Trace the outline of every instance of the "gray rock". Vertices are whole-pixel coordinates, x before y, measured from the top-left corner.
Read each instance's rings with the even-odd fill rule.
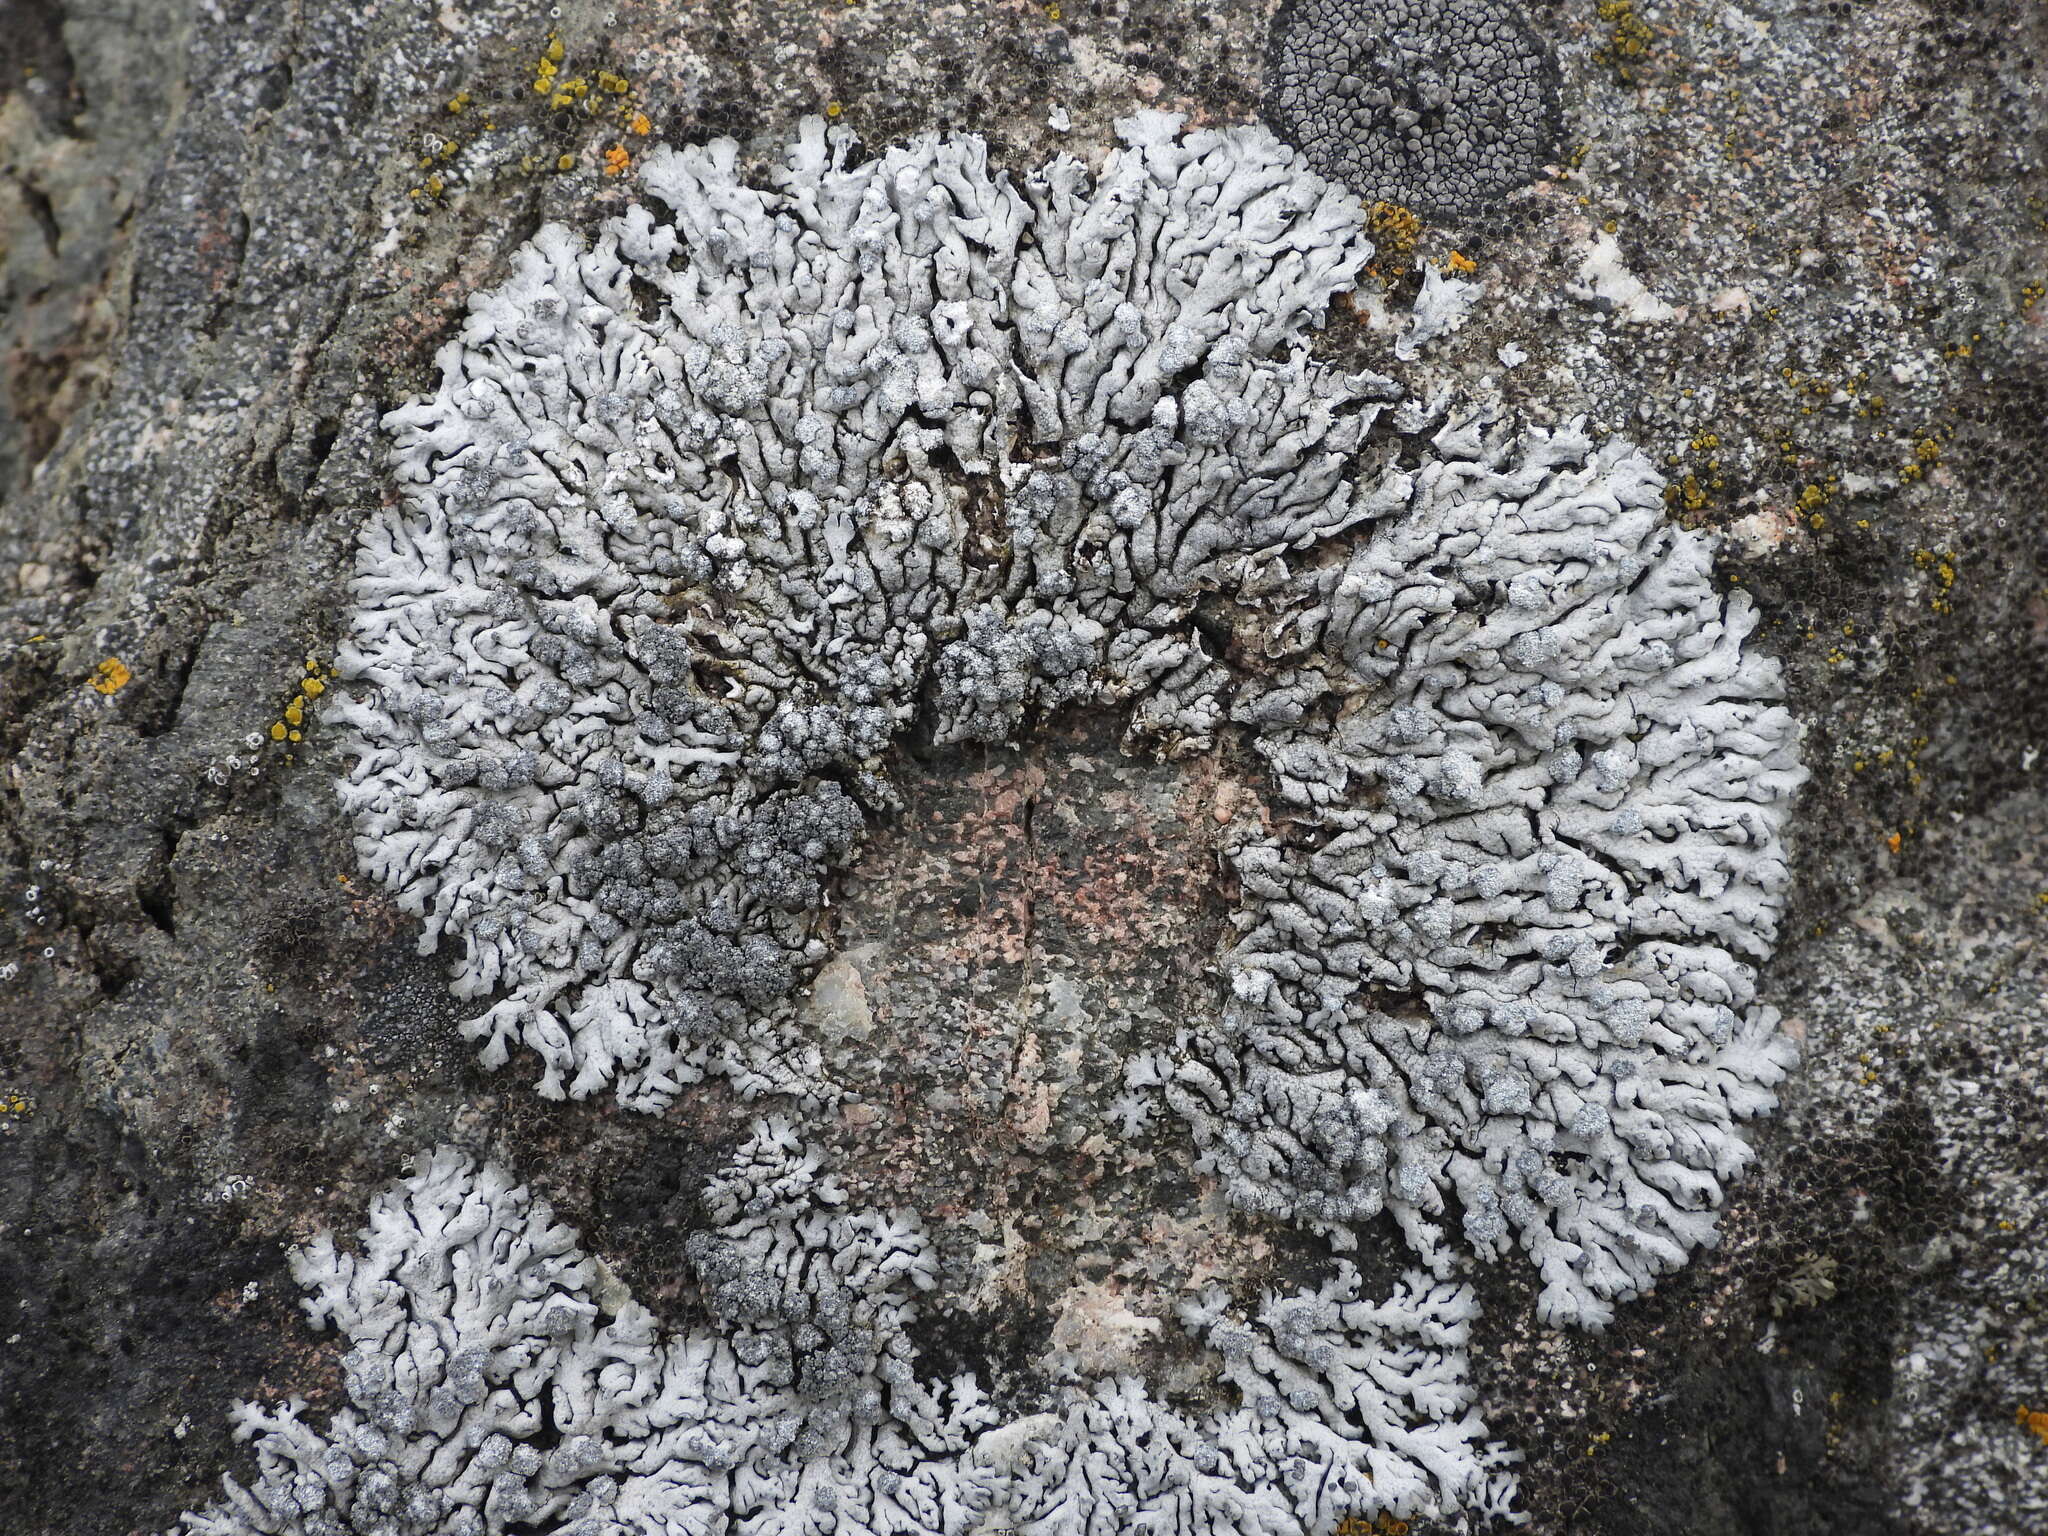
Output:
[[[1266,86],[1263,6],[1038,10],[561,5],[562,91],[534,92],[551,25],[528,7],[30,2],[0,13],[0,938],[0,1527],[32,1533],[161,1528],[238,1462],[223,1405],[346,1390],[335,1360],[305,1348],[282,1252],[318,1226],[350,1230],[407,1156],[451,1140],[531,1177],[652,1308],[680,1320],[700,1196],[755,1113],[723,1094],[693,1095],[657,1125],[476,1073],[439,971],[413,954],[416,925],[359,877],[328,787],[340,764],[323,710],[357,523],[387,495],[376,416],[429,385],[432,350],[541,223],[587,228],[624,205],[646,142],[734,137],[757,166],[831,104],[875,146],[941,126],[987,134],[1010,165],[1099,155],[1136,105],[1248,122]],[[1490,1432],[1516,1444],[1535,1529],[2026,1533],[2040,1524],[2048,1455],[2020,1415],[2048,1404],[2030,1277],[2039,1261],[2038,1043],[2042,810],[2025,792],[2048,740],[2042,304],[2041,8],[1673,1],[1611,10],[1537,0],[1529,24],[1556,63],[1561,132],[1504,234],[1460,224],[1450,201],[1316,342],[1321,360],[1554,426],[1637,442],[1669,482],[1672,517],[1723,537],[1715,579],[1750,591],[1806,737],[1781,950],[1755,987],[1805,1029],[1803,1066],[1707,1251],[1592,1338],[1550,1334],[1514,1265],[1482,1271],[1469,1357]],[[1096,1064],[1152,1055],[1215,997],[1217,854],[1258,834],[1259,765],[1213,746],[1177,763],[1122,759],[1107,719],[1071,720],[1012,747],[914,743],[862,857],[831,893],[835,939],[882,946],[862,976],[879,1039],[908,1014],[937,1022],[899,1047],[841,1045],[857,1093],[816,1128],[856,1200],[931,1212],[940,1285],[986,1296],[976,1321],[922,1317],[921,1357],[1021,1404],[1048,1381],[1035,1345],[1105,1278],[1144,1316],[1206,1274],[1245,1304],[1323,1284],[1328,1254],[1193,1188],[1180,1121],[1124,1103],[1135,1141],[1092,1140],[1127,1088]],[[1424,264],[1456,254],[1482,290],[1459,328],[1397,368]],[[1198,1390],[1212,1362],[1163,1331],[1138,1345],[1148,1379]],[[1368,1226],[1354,1259],[1375,1296],[1399,1239]],[[1386,413],[1369,448],[1412,465],[1418,421]],[[1226,660],[1248,639],[1198,605],[1200,647]],[[1274,725],[1315,719],[1328,701],[1297,687],[1270,711]],[[1792,1283],[1809,1253],[1835,1259],[1831,1298]],[[1205,674],[1193,651],[1156,661],[1197,701]],[[1087,1005],[1049,1007],[1049,975]]]

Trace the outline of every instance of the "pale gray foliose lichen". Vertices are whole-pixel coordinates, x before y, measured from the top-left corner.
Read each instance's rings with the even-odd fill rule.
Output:
[[[184,1521],[186,1536],[707,1536],[719,1532],[854,1536],[957,1536],[999,1530],[1058,1536],[1137,1528],[1170,1536],[1310,1536],[1351,1517],[1449,1515],[1451,1530],[1511,1510],[1510,1454],[1486,1440],[1466,1376],[1470,1289],[1413,1272],[1383,1304],[1365,1300],[1348,1265],[1322,1287],[1268,1299],[1252,1318],[1207,1295],[1183,1308],[1182,1324],[1204,1335],[1221,1363],[1218,1412],[1177,1411],[1128,1378],[1072,1389],[1045,1411],[1005,1420],[968,1379],[921,1381],[905,1330],[931,1274],[928,1244],[914,1217],[843,1210],[844,1198],[783,1124],[763,1121],[706,1197],[716,1226],[696,1254],[714,1325],[666,1332],[523,1186],[449,1148],[376,1200],[354,1250],[321,1236],[291,1257],[312,1321],[346,1335],[345,1406],[315,1428],[302,1401],[237,1406],[238,1436],[253,1441],[258,1475]]]
[[[1756,996],[1753,961],[1770,953],[1786,881],[1781,820],[1802,773],[1774,662],[1741,649],[1757,618],[1746,597],[1715,592],[1706,543],[1663,522],[1658,477],[1635,449],[1597,446],[1575,427],[1513,439],[1472,418],[1439,431],[1431,460],[1401,481],[1406,508],[1313,578],[1273,644],[1301,667],[1238,703],[1303,834],[1248,843],[1233,858],[1246,894],[1222,1018],[1185,1036],[1180,1059],[1141,1064],[1136,1076],[1163,1085],[1242,1205],[1284,1214],[1345,1238],[1347,1225],[1389,1210],[1427,1263],[1449,1263],[1441,1225],[1456,1211],[1468,1250],[1494,1256],[1520,1244],[1543,1275],[1546,1318],[1595,1325],[1710,1238],[1725,1182],[1751,1155],[1737,1122],[1767,1109],[1794,1052]]]
[[[355,761],[343,788],[363,864],[460,951],[455,978],[491,1065],[522,1044],[542,1060],[541,1089],[658,1108],[707,1070],[808,1106],[832,1094],[788,1000],[824,956],[817,918],[871,811],[890,808],[886,750],[901,733],[1000,741],[1065,704],[1125,709],[1131,744],[1176,755],[1240,730],[1270,769],[1272,828],[1231,852],[1242,895],[1220,1013],[1129,1064],[1114,1115],[1133,1134],[1163,1098],[1237,1204],[1354,1243],[1359,1221],[1389,1211],[1426,1266],[1374,1305],[1351,1267],[1244,1320],[1220,1291],[1183,1306],[1233,1409],[1168,1407],[1129,1379],[1068,1391],[1056,1409],[1006,1423],[970,1382],[920,1379],[909,1329],[935,1264],[915,1217],[849,1210],[785,1121],[766,1121],[704,1198],[715,1224],[687,1244],[711,1326],[664,1338],[505,1175],[446,1154],[377,1206],[360,1258],[317,1243],[297,1260],[316,1314],[351,1334],[350,1408],[317,1433],[295,1411],[244,1410],[261,1476],[194,1522],[201,1532],[877,1530],[1089,1530],[1102,1511],[1175,1531],[1319,1531],[1360,1512],[1504,1515],[1513,1491],[1463,1382],[1471,1293],[1450,1279],[1455,1254],[1530,1253],[1550,1320],[1595,1323],[1701,1242],[1789,1055],[1753,986],[1783,899],[1783,812],[1800,775],[1773,664],[1742,652],[1754,616],[1713,589],[1706,541],[1663,523],[1656,475],[1637,451],[1566,428],[1517,435],[1480,414],[1403,404],[1391,421],[1417,462],[1376,466],[1367,437],[1399,387],[1312,361],[1305,333],[1370,256],[1356,208],[1260,129],[1188,134],[1156,114],[1135,119],[1098,177],[1064,157],[1013,183],[974,138],[931,136],[855,164],[851,139],[817,125],[755,186],[727,142],[647,158],[648,206],[606,221],[593,244],[549,226],[443,352],[438,392],[391,414],[403,498],[365,525],[345,667]],[[1231,610],[1228,654],[1193,619],[1208,596]]]
[[[1661,521],[1658,478],[1637,451],[1566,428],[1517,436],[1474,414],[1402,406],[1393,425],[1428,444],[1415,468],[1366,471],[1362,445],[1396,387],[1312,362],[1303,332],[1370,255],[1352,204],[1261,130],[1179,134],[1175,118],[1138,117],[1097,179],[1065,157],[1012,184],[974,138],[927,137],[854,166],[850,140],[813,123],[764,190],[741,178],[731,143],[650,156],[645,181],[672,215],[632,207],[589,245],[549,227],[444,351],[439,392],[391,414],[405,498],[365,529],[347,671],[357,761],[343,789],[364,864],[461,949],[457,991],[495,1002],[466,1026],[495,1065],[521,1042],[544,1062],[542,1089],[658,1107],[708,1068],[750,1090],[829,1095],[786,999],[823,956],[815,919],[869,807],[889,806],[884,750],[914,724],[943,740],[1009,738],[1034,711],[1083,702],[1127,708],[1133,742],[1174,753],[1244,730],[1270,766],[1279,830],[1233,856],[1245,897],[1221,1016],[1130,1066],[1124,1124],[1163,1091],[1236,1201],[1351,1241],[1351,1225],[1386,1209],[1439,1274],[1454,1253],[1526,1249],[1545,1278],[1545,1315],[1594,1324],[1709,1238],[1724,1184],[1749,1155],[1737,1122],[1766,1108],[1789,1057],[1748,965],[1771,946],[1783,888],[1782,818],[1801,774],[1773,663],[1741,651],[1754,616],[1712,588],[1708,543]],[[1263,656],[1213,654],[1192,610],[1205,593],[1227,598]]]
[[[1095,179],[1064,157],[1015,183],[990,169],[981,139],[929,137],[853,165],[851,136],[813,121],[765,190],[742,180],[731,142],[648,156],[642,181],[671,214],[634,206],[589,244],[557,225],[542,230],[440,355],[440,388],[389,415],[403,502],[370,518],[359,545],[343,706],[358,760],[342,788],[363,866],[426,920],[422,946],[458,941],[457,992],[497,1000],[464,1027],[495,1066],[520,1042],[544,1061],[543,1093],[583,1096],[611,1082],[626,1104],[655,1109],[709,1068],[753,1091],[816,1092],[816,1059],[781,1026],[783,999],[824,953],[813,932],[829,871],[849,858],[866,806],[890,805],[881,754],[917,718],[940,741],[1012,737],[1029,711],[1089,700],[1129,706],[1135,732],[1171,752],[1199,749],[1221,721],[1225,677],[1189,621],[1196,597],[1284,580],[1283,557],[1374,515],[1350,477],[1352,458],[1391,385],[1312,364],[1303,333],[1367,258],[1353,207],[1259,129],[1178,134],[1178,119],[1152,113],[1124,124],[1125,146]]]
[[[1368,201],[1385,200],[1437,217],[1483,213],[1508,193],[1537,179],[1553,150],[1558,130],[1553,70],[1544,46],[1512,0],[1286,0],[1272,22],[1265,113],[1281,136],[1299,147],[1317,172],[1349,187]]]

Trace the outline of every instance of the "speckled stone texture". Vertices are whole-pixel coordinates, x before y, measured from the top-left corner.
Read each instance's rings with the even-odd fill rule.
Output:
[[[350,1232],[408,1155],[446,1140],[520,1168],[643,1302],[677,1327],[699,1306],[683,1250],[707,1182],[747,1133],[749,1107],[706,1091],[651,1121],[477,1071],[440,971],[413,955],[414,925],[358,877],[330,789],[338,764],[315,697],[281,743],[269,738],[340,638],[354,512],[384,495],[375,415],[420,390],[467,294],[503,279],[503,257],[549,217],[586,227],[627,200],[644,143],[731,135],[765,158],[807,112],[833,112],[876,145],[939,125],[984,133],[1007,164],[1102,153],[1114,119],[1146,104],[1212,124],[1251,121],[1267,93],[1267,6],[795,4],[404,4],[30,0],[0,9],[0,1410],[0,1531],[153,1531],[242,1469],[224,1409],[238,1395],[340,1402],[338,1355],[297,1318],[283,1247],[322,1226]],[[1393,239],[1317,349],[1332,362],[1640,443],[1671,482],[1670,515],[1724,536],[1716,579],[1751,591],[1806,733],[1785,944],[1758,984],[1805,1032],[1806,1061],[1709,1251],[1591,1338],[1536,1328],[1532,1284],[1506,1265],[1485,1272],[1472,1363],[1490,1430],[1517,1444],[1536,1531],[2023,1536],[2041,1526],[2048,1450],[2020,1412],[2048,1407],[2039,1297],[2042,1055],[2048,549],[2040,432],[2048,413],[2047,14],[2031,3],[1531,0],[1528,25],[1555,62],[1560,130],[1542,163],[1483,220],[1432,213],[1405,251]],[[921,1321],[923,1358],[1026,1399],[1111,1290],[1141,1314],[1200,1276],[1242,1291],[1306,1284],[1321,1254],[1232,1214],[1182,1163],[1126,1164],[1088,1141],[1103,1091],[1086,1062],[1164,1036],[1207,991],[1226,913],[1208,868],[1256,770],[1223,752],[1167,766],[1122,757],[1111,720],[1061,720],[1019,749],[904,747],[905,800],[833,899],[844,955],[810,998],[875,1109],[819,1128],[853,1199],[957,1206],[939,1260],[988,1294],[982,1321]],[[1429,267],[1481,287],[1460,325],[1404,364],[1393,356]],[[882,1053],[862,1021],[941,1006],[961,1016],[941,1051]],[[553,31],[582,94],[533,89]],[[1186,1362],[1139,1333],[1134,1363],[1162,1379]],[[1389,1263],[1399,1240],[1368,1228],[1359,1261]]]

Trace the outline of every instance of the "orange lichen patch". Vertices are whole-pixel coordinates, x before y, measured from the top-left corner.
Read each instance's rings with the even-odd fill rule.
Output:
[[[1366,213],[1366,227],[1382,254],[1395,257],[1404,256],[1413,250],[1420,238],[1423,226],[1420,217],[1405,206],[1382,200],[1371,204]]]
[[[309,725],[308,712],[315,701],[324,694],[336,673],[313,656],[304,658],[304,674],[298,681],[296,694],[282,709],[280,717],[268,727],[269,739],[275,742],[300,742],[303,738],[302,727]]]
[[[1902,835],[1895,831],[1888,835],[1885,841],[1890,852],[1895,855],[1900,852],[1902,845]]]
[[[1476,271],[1477,263],[1460,252],[1454,250],[1447,255],[1443,262],[1443,269],[1449,273],[1465,275]]]
[[[111,696],[129,683],[133,675],[129,668],[117,658],[110,657],[100,661],[87,681],[87,686],[104,696]]]
[[[628,129],[633,135],[646,136],[651,132],[651,121],[645,113],[640,111],[635,111],[628,122]]]
[[[615,144],[604,152],[602,159],[604,174],[615,177],[624,174],[631,164],[630,153],[621,145]]]
[[[1374,1516],[1350,1515],[1337,1523],[1334,1536],[1409,1536],[1411,1529],[1410,1522],[1383,1511]]]
[[[2048,1446],[2048,1410],[2033,1409],[2021,1404],[2017,1412],[2017,1423],[2034,1435],[2044,1446]]]

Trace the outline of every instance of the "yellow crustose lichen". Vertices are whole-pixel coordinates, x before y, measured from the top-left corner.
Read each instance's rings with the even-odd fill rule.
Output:
[[[557,74],[565,55],[564,46],[558,34],[550,34],[549,40],[536,65],[533,88],[536,94],[549,95],[554,93]]]
[[[87,686],[103,696],[111,696],[129,683],[133,675],[130,669],[118,658],[109,657],[97,664],[87,681]]]
[[[304,659],[304,676],[300,679],[296,695],[284,708],[279,719],[272,723],[268,731],[270,741],[296,743],[302,740],[307,708],[323,695],[335,673],[311,655]]]

